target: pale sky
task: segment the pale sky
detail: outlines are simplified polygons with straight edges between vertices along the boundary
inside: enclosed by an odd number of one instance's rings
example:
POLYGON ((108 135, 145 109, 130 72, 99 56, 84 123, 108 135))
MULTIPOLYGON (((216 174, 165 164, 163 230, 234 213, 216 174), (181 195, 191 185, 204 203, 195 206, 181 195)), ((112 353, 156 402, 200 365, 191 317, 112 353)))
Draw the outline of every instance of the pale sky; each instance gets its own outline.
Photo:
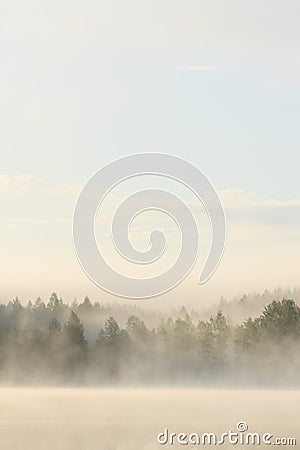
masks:
MULTIPOLYGON (((176 290, 161 298, 159 302, 185 304, 216 300, 222 295, 230 297, 240 293, 283 285, 292 287, 299 285, 300 217, 299 149, 300 69, 300 5, 298 1, 207 1, 152 0, 144 1, 114 0, 110 1, 2 0, 0 4, 0 85, 1 151, 0 187, 1 301, 7 301, 17 295, 24 301, 41 296, 46 299, 54 289, 68 301, 89 294, 93 300, 114 300, 94 285, 81 270, 73 250, 71 223, 76 198, 84 184, 95 171, 112 160, 128 154, 151 151, 178 155, 198 166, 211 180, 219 192, 224 204, 228 227, 227 245, 221 267, 205 286, 194 286, 193 274, 176 290)), ((147 300, 149 305, 159 300, 147 300)))

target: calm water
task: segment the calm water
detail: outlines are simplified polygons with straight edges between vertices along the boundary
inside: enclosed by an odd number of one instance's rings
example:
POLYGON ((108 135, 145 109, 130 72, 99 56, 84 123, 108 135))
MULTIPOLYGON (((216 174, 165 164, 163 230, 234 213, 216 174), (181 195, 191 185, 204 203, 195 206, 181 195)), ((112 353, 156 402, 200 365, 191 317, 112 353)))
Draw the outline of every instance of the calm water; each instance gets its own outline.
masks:
MULTIPOLYGON (((277 437, 297 437, 297 446, 284 448, 300 449, 300 391, 225 390, 177 389, 8 389, 1 388, 0 393, 0 449, 9 450, 135 450, 167 448, 198 448, 193 445, 158 445, 156 436, 167 427, 170 432, 200 433, 207 432, 220 433, 236 429, 236 424, 241 421, 247 422, 249 432, 271 433, 277 437)), ((241 447, 226 444, 215 448, 236 449, 241 447)), ((203 448, 212 448, 207 445, 203 448)))

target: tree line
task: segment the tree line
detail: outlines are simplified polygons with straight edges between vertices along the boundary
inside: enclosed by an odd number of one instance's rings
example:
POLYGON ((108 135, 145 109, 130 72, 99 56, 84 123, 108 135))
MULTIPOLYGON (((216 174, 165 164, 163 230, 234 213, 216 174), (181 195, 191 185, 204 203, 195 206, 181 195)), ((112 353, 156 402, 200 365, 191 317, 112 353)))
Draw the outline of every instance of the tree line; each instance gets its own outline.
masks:
POLYGON ((160 317, 156 327, 148 326, 143 319, 132 313, 120 324, 111 314, 99 325, 93 319, 96 310, 106 311, 105 307, 92 305, 87 296, 80 305, 67 305, 53 292, 47 305, 40 299, 24 308, 18 298, 6 305, 0 305, 0 383, 81 384, 168 384, 245 385, 292 385, 299 385, 300 353, 300 309, 293 299, 275 300, 265 307, 258 317, 248 319, 239 324, 233 324, 230 318, 219 311, 205 319, 195 319, 182 307, 177 317, 160 317))

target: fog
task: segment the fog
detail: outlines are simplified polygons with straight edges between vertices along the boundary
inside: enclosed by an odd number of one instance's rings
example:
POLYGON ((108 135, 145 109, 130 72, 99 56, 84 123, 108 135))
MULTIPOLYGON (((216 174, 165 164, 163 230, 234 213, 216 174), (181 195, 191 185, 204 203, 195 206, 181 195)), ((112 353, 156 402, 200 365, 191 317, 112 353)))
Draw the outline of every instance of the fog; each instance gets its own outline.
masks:
MULTIPOLYGON (((262 439, 266 434, 273 445, 276 439, 293 439, 292 448, 299 449, 300 391, 299 386, 300 352, 300 308, 293 299, 282 299, 282 290, 253 295, 246 295, 232 301, 221 300, 209 311, 188 311, 185 307, 171 310, 168 314, 144 310, 132 305, 106 305, 94 304, 86 297, 82 302, 66 305, 54 292, 46 302, 39 298, 34 304, 22 305, 18 299, 0 306, 0 425, 1 447, 6 450, 147 450, 164 447, 181 448, 180 438, 193 439, 189 444, 195 447, 194 439, 209 439, 205 433, 211 433, 218 441, 225 432, 227 448, 229 436, 237 433, 237 439, 262 439), (239 431, 241 421, 247 430, 239 431)), ((297 297, 298 291, 287 291, 287 295, 297 297)))
MULTIPOLYGON (((33 305, 30 301, 25 308, 18 299, 0 306, 0 381, 1 385, 32 386, 166 386, 274 388, 299 388, 300 351, 300 308, 294 299, 270 300, 282 295, 282 290, 266 292, 260 295, 248 296, 229 302, 223 299, 209 311, 188 311, 184 306, 166 313, 146 311, 135 306, 93 304, 87 296, 80 304, 67 305, 55 292, 46 303, 39 297, 33 305)), ((298 298, 298 291, 290 291, 286 293, 298 298)))
MULTIPOLYGON (((1 449, 11 450, 146 450, 164 447, 158 443, 157 436, 166 428, 173 433, 199 433, 210 432, 220 434, 231 430, 236 431, 238 422, 247 422, 249 432, 273 434, 272 441, 276 438, 295 438, 299 441, 299 428, 300 400, 299 391, 246 390, 180 389, 15 389, 2 389, 0 391, 1 398, 0 421, 1 449)), ((172 448, 182 448, 182 445, 174 444, 172 448)), ((300 448, 299 443, 291 448, 300 448)))

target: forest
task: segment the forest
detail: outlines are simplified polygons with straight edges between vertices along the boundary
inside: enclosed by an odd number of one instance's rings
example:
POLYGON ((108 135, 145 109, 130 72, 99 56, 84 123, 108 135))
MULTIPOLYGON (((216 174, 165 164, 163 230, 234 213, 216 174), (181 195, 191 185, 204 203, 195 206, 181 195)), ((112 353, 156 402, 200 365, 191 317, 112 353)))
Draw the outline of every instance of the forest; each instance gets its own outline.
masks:
MULTIPOLYGON (((189 312, 183 307, 168 314, 146 311, 135 306, 121 305, 112 306, 92 303, 87 296, 81 303, 66 304, 53 292, 47 303, 38 298, 34 303, 30 302, 24 307, 18 298, 0 306, 0 383, 4 385, 20 384, 63 385, 162 385, 249 386, 298 386, 300 363, 300 308, 293 299, 274 300, 265 305, 256 317, 248 317, 238 323, 231 316, 220 309, 214 312, 201 314, 194 311, 189 312)), ((225 310, 235 310, 223 300, 218 306, 225 305, 225 310)))

